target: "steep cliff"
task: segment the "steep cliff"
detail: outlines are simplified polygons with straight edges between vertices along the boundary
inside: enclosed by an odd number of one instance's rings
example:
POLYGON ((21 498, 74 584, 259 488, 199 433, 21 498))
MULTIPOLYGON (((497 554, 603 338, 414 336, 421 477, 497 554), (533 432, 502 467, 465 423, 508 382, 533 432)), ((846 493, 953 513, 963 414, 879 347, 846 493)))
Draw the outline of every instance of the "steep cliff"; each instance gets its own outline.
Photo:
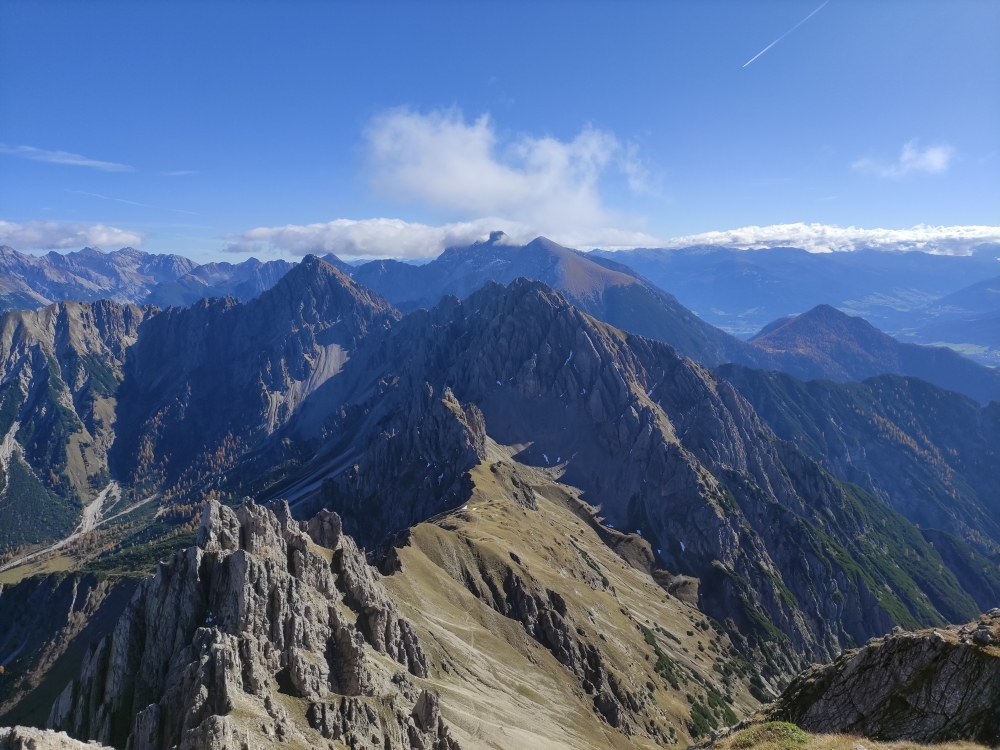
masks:
POLYGON ((364 337, 398 319, 399 315, 386 301, 357 284, 323 261, 309 255, 274 287, 245 305, 231 299, 204 300, 187 309, 174 308, 163 312, 143 326, 135 344, 129 350, 119 394, 118 439, 112 452, 112 470, 124 485, 185 498, 210 489, 216 472, 227 468, 289 419, 303 398, 338 373, 364 337))

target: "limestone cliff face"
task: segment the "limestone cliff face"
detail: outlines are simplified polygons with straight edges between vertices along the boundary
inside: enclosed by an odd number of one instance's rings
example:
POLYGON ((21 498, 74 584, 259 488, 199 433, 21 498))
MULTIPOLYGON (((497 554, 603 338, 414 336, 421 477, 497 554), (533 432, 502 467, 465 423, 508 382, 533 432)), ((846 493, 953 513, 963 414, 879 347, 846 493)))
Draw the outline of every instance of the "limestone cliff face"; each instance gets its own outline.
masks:
POLYGON ((793 681, 778 701, 765 712, 769 718, 792 721, 808 731, 858 734, 880 740, 901 739, 927 743, 966 739, 994 747, 1000 740, 1000 609, 995 609, 971 624, 915 633, 898 630, 857 650, 845 652, 831 665, 812 667, 793 681))
POLYGON ((338 516, 324 513, 305 525, 293 520, 284 504, 270 509, 246 501, 237 512, 213 502, 205 508, 198 546, 177 553, 139 588, 111 634, 92 647, 84 659, 79 678, 68 685, 51 710, 48 726, 69 731, 74 736, 132 750, 171 748, 256 748, 281 740, 313 745, 325 737, 359 748, 456 750, 457 746, 440 716, 435 697, 416 688, 409 676, 426 677, 427 660, 412 628, 397 612, 376 571, 365 563, 351 539, 342 535, 338 516))

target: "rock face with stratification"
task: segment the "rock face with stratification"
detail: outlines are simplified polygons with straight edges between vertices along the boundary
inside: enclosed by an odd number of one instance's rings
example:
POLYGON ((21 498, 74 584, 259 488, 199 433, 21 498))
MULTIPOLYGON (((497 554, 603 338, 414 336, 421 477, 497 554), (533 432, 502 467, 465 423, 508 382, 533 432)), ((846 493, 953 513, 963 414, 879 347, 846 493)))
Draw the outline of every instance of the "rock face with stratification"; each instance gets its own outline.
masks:
POLYGON ((92 647, 84 658, 79 679, 70 682, 53 707, 47 724, 77 737, 132 750, 158 750, 162 748, 255 748, 292 740, 313 745, 322 739, 337 740, 355 748, 453 750, 458 748, 438 710, 435 696, 418 688, 410 677, 425 678, 429 665, 412 626, 399 615, 376 570, 368 565, 350 538, 342 535, 338 516, 325 512, 308 523, 295 522, 283 503, 269 508, 246 501, 236 512, 213 501, 205 507, 198 545, 179 552, 140 586, 111 634, 92 647))
POLYGON ((813 667, 796 678, 768 712, 770 718, 790 721, 809 731, 847 733, 888 740, 903 739, 926 743, 959 740, 975 741, 995 747, 1000 741, 1000 611, 995 608, 978 620, 963 626, 909 633, 900 629, 857 650, 844 652, 833 664, 813 667))

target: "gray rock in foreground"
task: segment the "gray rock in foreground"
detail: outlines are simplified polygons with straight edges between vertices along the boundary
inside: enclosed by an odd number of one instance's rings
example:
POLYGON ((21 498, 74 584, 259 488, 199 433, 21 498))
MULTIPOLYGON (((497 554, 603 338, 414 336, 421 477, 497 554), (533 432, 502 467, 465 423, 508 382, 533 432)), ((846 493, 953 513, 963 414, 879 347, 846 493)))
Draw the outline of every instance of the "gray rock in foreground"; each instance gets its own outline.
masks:
POLYGON ((898 628, 883 638, 873 640, 861 649, 846 651, 831 665, 812 667, 794 680, 778 701, 766 711, 768 718, 791 721, 808 731, 857 734, 880 740, 908 740, 928 743, 967 739, 996 747, 1000 739, 1000 611, 995 608, 975 622, 963 626, 909 633, 898 628))
POLYGON ((65 733, 18 726, 14 727, 0 728, 0 750, 100 750, 100 746, 81 742, 71 738, 65 733))

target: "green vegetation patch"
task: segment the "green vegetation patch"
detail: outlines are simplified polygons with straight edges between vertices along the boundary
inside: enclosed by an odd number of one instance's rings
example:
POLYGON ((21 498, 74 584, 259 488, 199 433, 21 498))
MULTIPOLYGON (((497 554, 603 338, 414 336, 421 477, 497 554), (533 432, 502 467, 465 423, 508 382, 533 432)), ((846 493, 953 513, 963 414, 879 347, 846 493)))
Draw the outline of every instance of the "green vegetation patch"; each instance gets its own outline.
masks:
POLYGON ((0 498, 0 551, 53 539, 65 537, 75 528, 82 507, 75 497, 63 498, 47 489, 15 452, 9 463, 4 490, 0 498))
POLYGON ((679 677, 679 668, 676 662, 663 652, 659 645, 653 632, 647 627, 640 624, 639 627, 647 644, 651 646, 657 659, 653 670, 658 674, 669 684, 672 689, 676 690, 680 690, 679 677))
POLYGON ((192 546, 196 543, 197 532, 187 532, 160 538, 148 543, 139 543, 112 553, 91 562, 85 566, 84 571, 100 575, 120 575, 152 572, 160 561, 169 559, 179 550, 192 546))
POLYGON ((739 731, 729 741, 729 746, 735 750, 749 750, 762 746, 766 746, 775 750, 805 750, 810 742, 810 736, 793 724, 782 722, 768 722, 739 731))

